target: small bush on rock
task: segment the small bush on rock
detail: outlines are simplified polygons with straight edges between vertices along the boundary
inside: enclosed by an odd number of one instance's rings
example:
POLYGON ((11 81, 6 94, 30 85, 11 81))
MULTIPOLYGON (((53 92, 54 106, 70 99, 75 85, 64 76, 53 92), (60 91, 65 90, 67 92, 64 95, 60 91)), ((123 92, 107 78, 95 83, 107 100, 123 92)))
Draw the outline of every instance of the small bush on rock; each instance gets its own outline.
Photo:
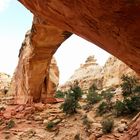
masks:
POLYGON ((138 84, 138 81, 134 76, 122 75, 121 80, 122 78, 122 84, 120 85, 122 89, 122 92, 124 97, 128 96, 132 96, 130 95, 134 94, 135 91, 137 87, 140 87, 136 84, 138 84))
POLYGON ((132 96, 134 97, 126 98, 122 101, 117 101, 114 107, 116 115, 118 116, 129 115, 140 111, 140 97, 138 96, 132 96))
POLYGON ((104 115, 103 114, 108 112, 109 110, 109 106, 106 102, 102 102, 98 107, 97 109, 97 113, 100 115, 104 115))
POLYGON ((102 132, 105 134, 112 132, 113 127, 114 125, 114 121, 111 119, 105 119, 101 122, 102 128, 102 132))
POLYGON ((125 110, 126 112, 126 107, 124 103, 121 101, 116 101, 115 106, 114 104, 115 114, 118 116, 124 115, 125 110))
POLYGON ((58 90, 57 92, 56 90, 56 94, 55 97, 58 98, 64 98, 65 95, 62 91, 58 90))
POLYGON ((7 122, 6 127, 8 129, 10 129, 14 127, 15 125, 15 124, 14 120, 9 120, 11 121, 7 122))
POLYGON ((75 85, 77 86, 72 87, 66 94, 66 97, 64 102, 60 107, 63 111, 64 112, 67 114, 72 114, 76 113, 76 109, 79 107, 79 103, 78 102, 82 96, 82 91, 79 86, 75 85))
POLYGON ((47 123, 46 128, 47 130, 51 131, 52 129, 55 125, 52 121, 51 121, 47 123))
POLYGON ((133 97, 125 99, 124 98, 124 103, 127 109, 127 114, 130 114, 140 111, 140 97, 138 96, 133 96, 133 97))
POLYGON ((87 116, 85 116, 81 119, 83 120, 83 125, 85 125, 86 129, 90 129, 91 125, 91 123, 88 119, 87 116))
POLYGON ((114 89, 110 88, 101 92, 101 95, 107 102, 109 105, 111 102, 111 100, 114 95, 113 91, 112 90, 114 89))
POLYGON ((102 99, 100 95, 98 94, 96 90, 98 88, 94 85, 91 85, 93 86, 89 88, 87 96, 87 100, 89 104, 93 104, 97 103, 102 99))

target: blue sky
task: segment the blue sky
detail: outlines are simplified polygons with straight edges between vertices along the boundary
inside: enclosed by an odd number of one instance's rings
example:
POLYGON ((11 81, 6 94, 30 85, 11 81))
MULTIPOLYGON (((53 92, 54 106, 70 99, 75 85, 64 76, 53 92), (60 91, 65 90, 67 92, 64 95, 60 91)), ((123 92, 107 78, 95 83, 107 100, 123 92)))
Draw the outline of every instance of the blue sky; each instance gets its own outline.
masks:
POLYGON ((24 38, 25 32, 29 29, 30 29, 32 21, 32 14, 28 11, 16 0, 0 0, 0 72, 5 72, 9 74, 12 74, 17 64, 18 58, 18 52, 21 46, 21 44, 24 38))
MULTIPOLYGON (((18 61, 18 53, 20 48, 26 32, 31 28, 32 20, 32 14, 23 6, 16 0, 0 0, 0 72, 4 72, 10 74, 11 76, 14 71, 18 61)), ((75 35, 72 35, 68 40, 63 43, 61 47, 59 47, 59 48, 55 55, 59 67, 60 73, 60 82, 61 84, 65 82, 73 73, 75 69, 79 68, 80 64, 85 62, 86 58, 90 55, 95 55, 95 57, 100 65, 103 65, 109 56, 109 54, 104 51, 93 44, 75 35)))

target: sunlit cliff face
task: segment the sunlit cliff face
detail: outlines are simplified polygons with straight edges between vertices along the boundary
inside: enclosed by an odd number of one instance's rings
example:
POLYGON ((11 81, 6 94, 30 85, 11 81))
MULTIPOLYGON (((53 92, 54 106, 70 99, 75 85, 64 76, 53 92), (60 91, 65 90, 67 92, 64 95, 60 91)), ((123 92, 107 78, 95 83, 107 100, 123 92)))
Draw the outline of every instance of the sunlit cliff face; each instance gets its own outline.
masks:
MULTIPOLYGON (((74 1, 66 0, 59 0, 55 1, 51 0, 36 0, 32 1, 24 0, 18 0, 22 3, 36 16, 46 22, 51 24, 59 28, 75 33, 84 38, 96 44, 102 48, 109 52, 123 61, 127 64, 138 73, 140 73, 140 66, 139 68, 140 63, 139 59, 140 53, 140 15, 139 17, 140 9, 140 1, 136 0, 132 2, 128 0, 121 0, 114 2, 109 1, 93 0, 88 1, 78 0, 74 1)), ((38 23, 38 26, 43 28, 44 22, 40 22, 42 23, 38 23)), ((40 38, 35 38, 38 39, 40 38)))
MULTIPOLYGON (((63 42, 73 33, 75 33, 84 38, 96 44, 102 48, 109 52, 123 61, 127 64, 138 73, 140 74, 140 63, 139 59, 140 53, 140 19, 139 15, 140 11, 140 2, 135 0, 133 3, 129 1, 123 0, 125 1, 120 0, 116 2, 105 1, 97 0, 83 1, 78 0, 74 1, 66 0, 59 0, 55 1, 51 0, 36 0, 32 1, 24 0, 18 0, 21 2, 34 14, 34 18, 33 23, 29 37, 29 52, 25 55, 21 55, 16 73, 18 79, 18 83, 17 91, 19 88, 22 94, 27 96, 27 102, 29 96, 33 97, 33 101, 39 102, 41 98, 42 88, 45 78, 47 83, 49 79, 49 66, 53 55, 63 42)), ((25 50, 22 52, 26 52, 26 48, 25 50)), ((46 89, 49 87, 48 85, 46 89)))

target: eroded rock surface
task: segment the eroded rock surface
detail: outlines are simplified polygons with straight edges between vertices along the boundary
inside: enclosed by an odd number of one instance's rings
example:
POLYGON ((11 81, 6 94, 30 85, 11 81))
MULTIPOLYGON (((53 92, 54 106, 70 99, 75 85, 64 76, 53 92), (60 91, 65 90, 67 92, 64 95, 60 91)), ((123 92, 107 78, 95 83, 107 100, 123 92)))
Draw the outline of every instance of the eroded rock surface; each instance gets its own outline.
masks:
POLYGON ((67 91, 71 86, 72 85, 73 85, 75 81, 77 81, 79 86, 80 86, 82 90, 86 92, 93 84, 97 85, 98 88, 102 88, 102 78, 103 76, 101 72, 102 71, 102 67, 97 64, 96 59, 95 60, 94 56, 89 56, 83 65, 82 63, 80 67, 81 68, 78 68, 70 78, 64 85, 60 86, 60 89, 63 91, 67 91))
POLYGON ((113 56, 109 57, 109 58, 102 69, 103 79, 103 84, 102 84, 104 88, 107 88, 120 85, 121 81, 122 81, 121 78, 123 74, 126 75, 130 75, 134 76, 138 78, 139 77, 137 73, 133 70, 127 66, 127 65, 115 57, 113 56))
MULTIPOLYGON (((89 56, 83 65, 82 63, 81 65, 68 80, 64 85, 60 85, 58 89, 62 90, 63 91, 67 91, 73 85, 75 81, 77 81, 82 90, 86 92, 93 84, 97 86, 98 89, 107 89, 113 87, 118 87, 121 83, 121 78, 123 74, 131 76, 134 76, 139 79, 140 78, 136 72, 130 68, 124 63, 115 57, 114 56, 110 56, 106 62, 104 66, 100 66, 97 62, 96 64, 96 58, 95 60, 94 56, 89 56)), ((117 93, 123 94, 121 92, 121 89, 118 89, 117 93), (120 90, 120 93, 119 91, 120 90)))
MULTIPOLYGON (((34 22, 31 35, 31 42, 34 52, 32 56, 27 60, 28 64, 27 68, 19 68, 23 71, 30 70, 30 73, 21 76, 21 80, 22 78, 28 86, 23 86, 26 87, 23 91, 26 91, 27 95, 33 96, 33 101, 39 101, 41 94, 42 84, 44 81, 44 73, 40 75, 41 72, 40 67, 45 65, 47 70, 50 62, 51 58, 55 51, 65 39, 61 35, 66 31, 78 34, 80 36, 96 44, 102 48, 109 52, 124 62, 138 73, 140 74, 140 60, 139 62, 140 54, 140 6, 140 0, 118 0, 114 1, 104 0, 106 1, 98 0, 89 0, 91 1, 83 0, 73 0, 75 1, 67 0, 59 0, 55 1, 51 0, 36 0, 32 1, 26 0, 18 0, 21 2, 30 10, 31 10, 36 17, 38 17, 38 21, 36 23, 34 22), (48 36, 49 31, 51 26, 53 30, 52 34, 48 36), (46 22, 52 23, 46 26, 46 22), (43 61, 47 59, 47 65, 43 61), (37 76, 31 79, 35 75, 37 76)), ((133 126, 134 130, 134 135, 138 137, 133 139, 139 139, 139 134, 138 131, 140 130, 138 126, 139 122, 138 122, 133 126)), ((132 138, 129 134, 125 139, 130 139, 132 138)), ((130 130, 130 135, 132 132, 130 128, 130 130)))
POLYGON ((54 25, 64 30, 66 30, 76 34, 96 44, 100 47, 104 49, 112 54, 127 64, 133 69, 140 74, 140 63, 139 59, 140 53, 140 13, 140 0, 117 0, 113 1, 105 0, 107 1, 97 0, 73 0, 75 1, 67 0, 56 0, 58 1, 48 0, 19 0, 22 3, 36 16, 43 19, 54 25))
POLYGON ((129 129, 126 133, 126 134, 121 137, 120 140, 139 140, 140 138, 140 114, 138 114, 134 119, 133 121, 132 119, 132 123, 129 127, 129 129))
POLYGON ((9 75, 5 73, 0 73, 0 96, 1 94, 4 95, 8 92, 10 86, 11 80, 11 79, 10 75, 9 75))
POLYGON ((20 50, 19 56, 19 60, 18 65, 15 72, 14 77, 12 88, 12 92, 16 97, 16 103, 20 103, 21 104, 29 102, 29 103, 33 101, 38 102, 45 99, 48 95, 49 98, 53 96, 54 92, 55 89, 58 84, 58 78, 59 74, 58 69, 55 63, 55 61, 53 58, 51 65, 50 64, 52 57, 52 56, 56 50, 60 45, 67 37, 67 32, 64 31, 53 26, 43 22, 43 21, 36 18, 34 18, 32 29, 26 34, 25 39, 20 50))

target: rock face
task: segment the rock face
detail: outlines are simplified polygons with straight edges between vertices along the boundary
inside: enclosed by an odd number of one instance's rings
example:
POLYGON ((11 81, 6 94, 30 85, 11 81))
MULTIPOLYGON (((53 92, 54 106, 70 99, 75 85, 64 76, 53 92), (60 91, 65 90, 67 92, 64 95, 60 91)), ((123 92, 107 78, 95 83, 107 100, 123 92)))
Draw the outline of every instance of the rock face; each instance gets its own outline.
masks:
MULTIPOLYGON (((79 83, 79 85, 82 89, 87 90, 93 83, 97 84, 97 88, 99 82, 101 86, 102 84, 102 88, 108 88, 118 86, 121 82, 121 76, 124 74, 133 75, 137 77, 138 78, 140 78, 139 75, 136 74, 134 70, 130 69, 127 65, 113 56, 109 57, 109 58, 103 67, 100 67, 96 62, 95 64, 95 60, 93 56, 89 56, 86 61, 85 64, 81 65, 81 67, 75 71, 75 72, 65 85, 59 87, 60 89, 60 90, 64 91, 68 90, 70 86, 75 82, 73 81, 78 81, 79 83)), ((140 112, 137 117, 136 115, 136 119, 132 120, 132 124, 129 127, 129 129, 124 136, 121 137, 120 140, 139 140, 140 138, 140 112)), ((116 101, 117 99, 120 100, 123 98, 122 95, 122 91, 118 88, 114 97, 113 100, 116 101)), ((120 133, 125 132, 123 131, 127 129, 127 125, 122 120, 122 124, 119 125, 118 130, 120 133)), ((110 137, 106 138, 106 136, 104 136, 100 139, 106 140, 105 139, 110 140, 114 140, 117 138, 113 137, 112 138, 110 137)))
MULTIPOLYGON (((46 79, 45 78, 45 82, 43 84, 41 95, 41 99, 43 102, 47 102, 47 98, 54 98, 54 95, 56 90, 59 83, 59 70, 57 64, 57 63, 54 57, 53 57, 50 64, 49 73, 48 79, 46 79)), ((47 74, 46 77, 47 78, 47 74)), ((49 99, 48 100, 49 102, 49 99)))
POLYGON ((120 140, 139 140, 140 138, 140 114, 138 114, 134 120, 133 119, 131 126, 130 124, 129 129, 126 133, 126 134, 121 137, 120 140))
POLYGON ((58 1, 48 0, 19 0, 22 3, 37 17, 45 21, 50 23, 55 26, 67 31, 74 33, 96 44, 100 47, 104 49, 112 54, 124 62, 128 65, 138 73, 140 74, 140 66, 139 68, 140 63, 139 59, 140 53, 140 14, 139 16, 140 10, 140 0, 118 0, 114 1, 104 0, 106 1, 98 0, 92 0, 88 1, 84 0, 77 0, 73 1, 69 0, 56 0, 58 1))
POLYGON ((6 94, 9 89, 9 88, 11 81, 11 77, 8 75, 4 73, 0 73, 0 94, 6 94))
POLYGON ((121 77, 123 74, 127 75, 125 74, 132 75, 138 77, 138 75, 130 68, 124 63, 116 58, 117 57, 111 56, 107 61, 102 69, 103 79, 102 84, 104 88, 106 88, 116 86, 120 84, 121 82, 121 77))
POLYGON ((83 91, 87 91, 91 85, 96 84, 100 89, 102 86, 102 77, 101 70, 102 72, 102 67, 100 66, 96 63, 96 58, 95 60, 94 56, 89 56, 85 62, 85 64, 81 64, 80 68, 78 68, 67 82, 61 87, 60 88, 65 91, 65 90, 69 89, 70 86, 76 81, 78 81, 79 86, 81 87, 83 91))
MULTIPOLYGON (((48 47, 54 44, 53 43, 57 43, 57 41, 52 43, 48 41, 46 39, 47 43, 45 44, 42 43, 42 45, 49 45, 45 48, 40 46, 35 47, 34 48, 30 42, 31 36, 32 35, 30 31, 26 33, 26 35, 19 54, 19 62, 13 77, 11 88, 10 92, 14 94, 16 98, 16 103, 23 104, 29 102, 29 103, 33 101, 44 101, 48 96, 48 98, 53 97, 53 95, 55 91, 59 81, 59 72, 55 59, 49 60, 48 57, 52 53, 44 50, 50 49, 48 50, 54 51, 48 47), (41 55, 38 54, 41 53, 41 55), (51 65, 50 63, 51 60, 51 65)), ((53 26, 52 28, 50 27, 50 33, 53 33, 53 26)))
MULTIPOLYGON (((37 19, 33 24, 31 34, 30 43, 32 47, 29 49, 33 49, 33 53, 30 56, 28 60, 24 60, 29 63, 24 68, 22 62, 19 65, 20 72, 25 74, 23 75, 19 74, 19 77, 24 85, 22 92, 25 91, 28 96, 31 95, 34 101, 39 101, 41 96, 42 83, 44 82, 44 73, 41 73, 46 70, 48 75, 49 65, 51 58, 55 51, 66 38, 67 34, 64 36, 65 30, 76 34, 96 44, 100 47, 104 49, 112 54, 124 62, 138 73, 140 74, 140 60, 139 62, 140 54, 140 14, 140 0, 118 0, 114 1, 104 0, 89 0, 91 1, 83 0, 73 0, 75 1, 67 0, 59 0, 55 1, 51 0, 18 0, 21 2, 34 14, 37 19), (41 67, 44 67, 44 69, 40 70, 41 67)), ((19 82, 18 80, 15 82, 19 82)))
MULTIPOLYGON (((100 89, 106 89, 112 87, 114 87, 120 85, 121 81, 121 76, 124 74, 132 75, 137 77, 138 78, 139 78, 137 74, 130 68, 124 63, 113 56, 109 57, 107 61, 103 67, 102 67, 97 64, 95 59, 94 56, 89 56, 86 61, 85 64, 83 64, 78 68, 67 82, 63 85, 58 88, 59 89, 63 91, 67 91, 71 86, 72 85, 73 85, 75 81, 78 81, 79 85, 80 86, 82 90, 86 91, 94 84, 100 89)), ((120 92, 121 94, 121 91, 120 92)))

